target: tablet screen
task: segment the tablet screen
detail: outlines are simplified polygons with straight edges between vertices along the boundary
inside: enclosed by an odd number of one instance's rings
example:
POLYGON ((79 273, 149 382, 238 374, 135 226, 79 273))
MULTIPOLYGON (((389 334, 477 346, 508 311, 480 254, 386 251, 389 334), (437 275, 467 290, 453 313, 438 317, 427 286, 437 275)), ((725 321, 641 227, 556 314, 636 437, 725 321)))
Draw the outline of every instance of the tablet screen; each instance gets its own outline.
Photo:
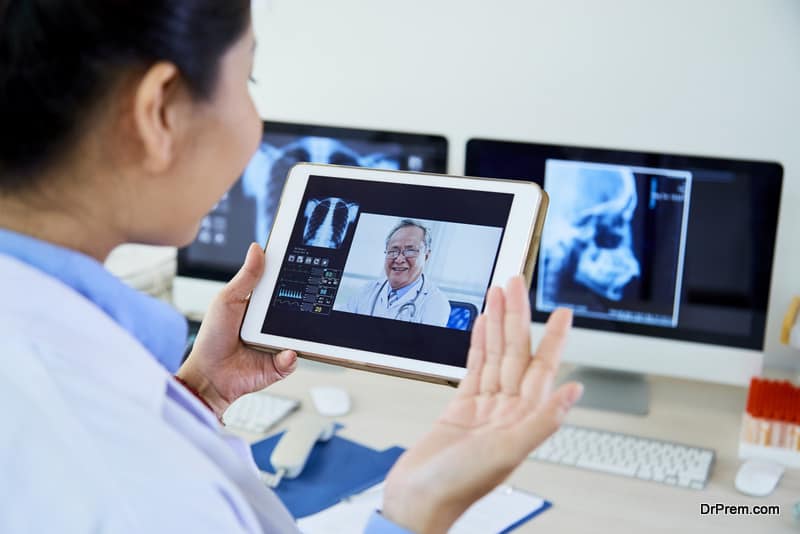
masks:
POLYGON ((483 307, 513 200, 513 194, 324 177, 310 175, 261 331, 265 333, 461 367, 465 365, 471 327, 483 307))

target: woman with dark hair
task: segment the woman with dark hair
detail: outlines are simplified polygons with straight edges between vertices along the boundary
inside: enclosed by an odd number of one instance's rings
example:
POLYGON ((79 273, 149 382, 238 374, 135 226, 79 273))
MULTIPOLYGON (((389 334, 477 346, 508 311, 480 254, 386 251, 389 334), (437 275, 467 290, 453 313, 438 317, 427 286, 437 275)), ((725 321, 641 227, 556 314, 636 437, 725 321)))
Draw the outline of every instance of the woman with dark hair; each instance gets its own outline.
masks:
MULTIPOLYGON (((180 246, 192 240, 204 215, 242 172, 260 138, 260 121, 247 91, 254 49, 249 0, 0 0, 0 405, 6 407, 0 451, 4 492, 0 504, 0 532, 298 532, 293 520, 274 494, 260 484, 247 444, 225 432, 218 419, 232 400, 287 377, 296 367, 296 354, 288 350, 271 356, 244 348, 237 333, 249 294, 264 269, 264 254, 252 245, 243 266, 210 307, 190 357, 177 370, 186 333, 184 320, 166 305, 131 290, 105 271, 101 263, 115 246, 127 242, 180 246)), ((450 405, 431 431, 399 460, 387 479, 383 510, 371 517, 368 532, 444 532, 470 504, 504 479, 556 427, 581 391, 574 383, 552 393, 552 381, 570 319, 569 312, 554 313, 535 358, 529 357, 529 313, 524 283, 516 277, 505 290, 491 289, 486 313, 474 327, 467 374, 450 405)))

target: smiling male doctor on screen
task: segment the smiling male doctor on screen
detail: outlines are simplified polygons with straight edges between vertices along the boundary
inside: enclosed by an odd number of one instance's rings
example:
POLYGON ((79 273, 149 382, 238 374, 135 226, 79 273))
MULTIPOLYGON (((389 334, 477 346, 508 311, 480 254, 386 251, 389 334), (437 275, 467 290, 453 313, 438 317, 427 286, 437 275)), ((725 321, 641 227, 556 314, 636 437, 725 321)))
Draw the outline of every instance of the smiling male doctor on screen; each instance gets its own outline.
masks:
POLYGON ((424 273, 424 268, 431 254, 431 235, 429 229, 419 223, 409 219, 404 219, 389 232, 386 240, 384 266, 385 278, 369 282, 353 297, 348 301, 344 311, 355 313, 444 327, 448 321, 450 313, 450 305, 448 299, 424 273))

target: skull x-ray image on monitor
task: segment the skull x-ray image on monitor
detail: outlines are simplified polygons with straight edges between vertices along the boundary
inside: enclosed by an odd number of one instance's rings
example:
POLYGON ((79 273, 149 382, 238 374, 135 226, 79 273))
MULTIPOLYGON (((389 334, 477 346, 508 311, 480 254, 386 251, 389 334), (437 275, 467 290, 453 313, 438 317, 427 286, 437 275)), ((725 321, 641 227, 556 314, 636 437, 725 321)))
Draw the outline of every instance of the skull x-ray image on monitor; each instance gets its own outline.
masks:
POLYGON ((542 237, 536 294, 536 310, 551 311, 559 306, 570 307, 579 316, 675 327, 678 321, 685 237, 690 203, 691 173, 687 171, 548 159, 545 165, 544 188, 550 196, 549 212, 542 237))
MULTIPOLYGON (((403 133, 265 121, 262 141, 242 176, 203 220, 195 241, 178 252, 178 276, 219 280, 228 280, 240 267, 249 243, 266 244, 288 171, 294 164, 302 162, 337 164, 363 167, 443 173, 447 170, 447 141, 443 136, 403 133)), ((312 220, 313 235, 329 230, 335 244, 335 235, 343 221, 352 221, 353 215, 341 216, 340 204, 321 204, 317 208, 315 217, 323 213, 330 214, 332 226, 314 226, 325 222, 325 218, 312 220)))
MULTIPOLYGON (((543 144, 473 139, 467 144, 466 175, 535 181, 549 193, 550 204, 541 240, 539 259, 531 291, 533 320, 542 322, 556 306, 573 308, 575 325, 583 328, 763 351, 767 310, 782 182, 782 167, 775 163, 543 144)), ((603 337, 594 336, 589 345, 596 348, 603 337)), ((624 368, 635 367, 633 360, 625 360, 624 368)))

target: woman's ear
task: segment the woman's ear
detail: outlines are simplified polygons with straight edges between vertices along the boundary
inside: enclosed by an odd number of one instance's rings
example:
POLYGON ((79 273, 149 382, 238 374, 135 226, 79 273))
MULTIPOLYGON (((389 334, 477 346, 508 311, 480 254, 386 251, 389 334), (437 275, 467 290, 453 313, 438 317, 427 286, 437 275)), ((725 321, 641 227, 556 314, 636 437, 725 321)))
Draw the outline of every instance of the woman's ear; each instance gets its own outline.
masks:
POLYGON ((180 97, 178 89, 179 71, 173 63, 159 62, 148 68, 141 80, 134 94, 133 113, 135 134, 139 137, 143 151, 143 164, 149 172, 160 173, 170 168, 174 158, 179 135, 180 97))

